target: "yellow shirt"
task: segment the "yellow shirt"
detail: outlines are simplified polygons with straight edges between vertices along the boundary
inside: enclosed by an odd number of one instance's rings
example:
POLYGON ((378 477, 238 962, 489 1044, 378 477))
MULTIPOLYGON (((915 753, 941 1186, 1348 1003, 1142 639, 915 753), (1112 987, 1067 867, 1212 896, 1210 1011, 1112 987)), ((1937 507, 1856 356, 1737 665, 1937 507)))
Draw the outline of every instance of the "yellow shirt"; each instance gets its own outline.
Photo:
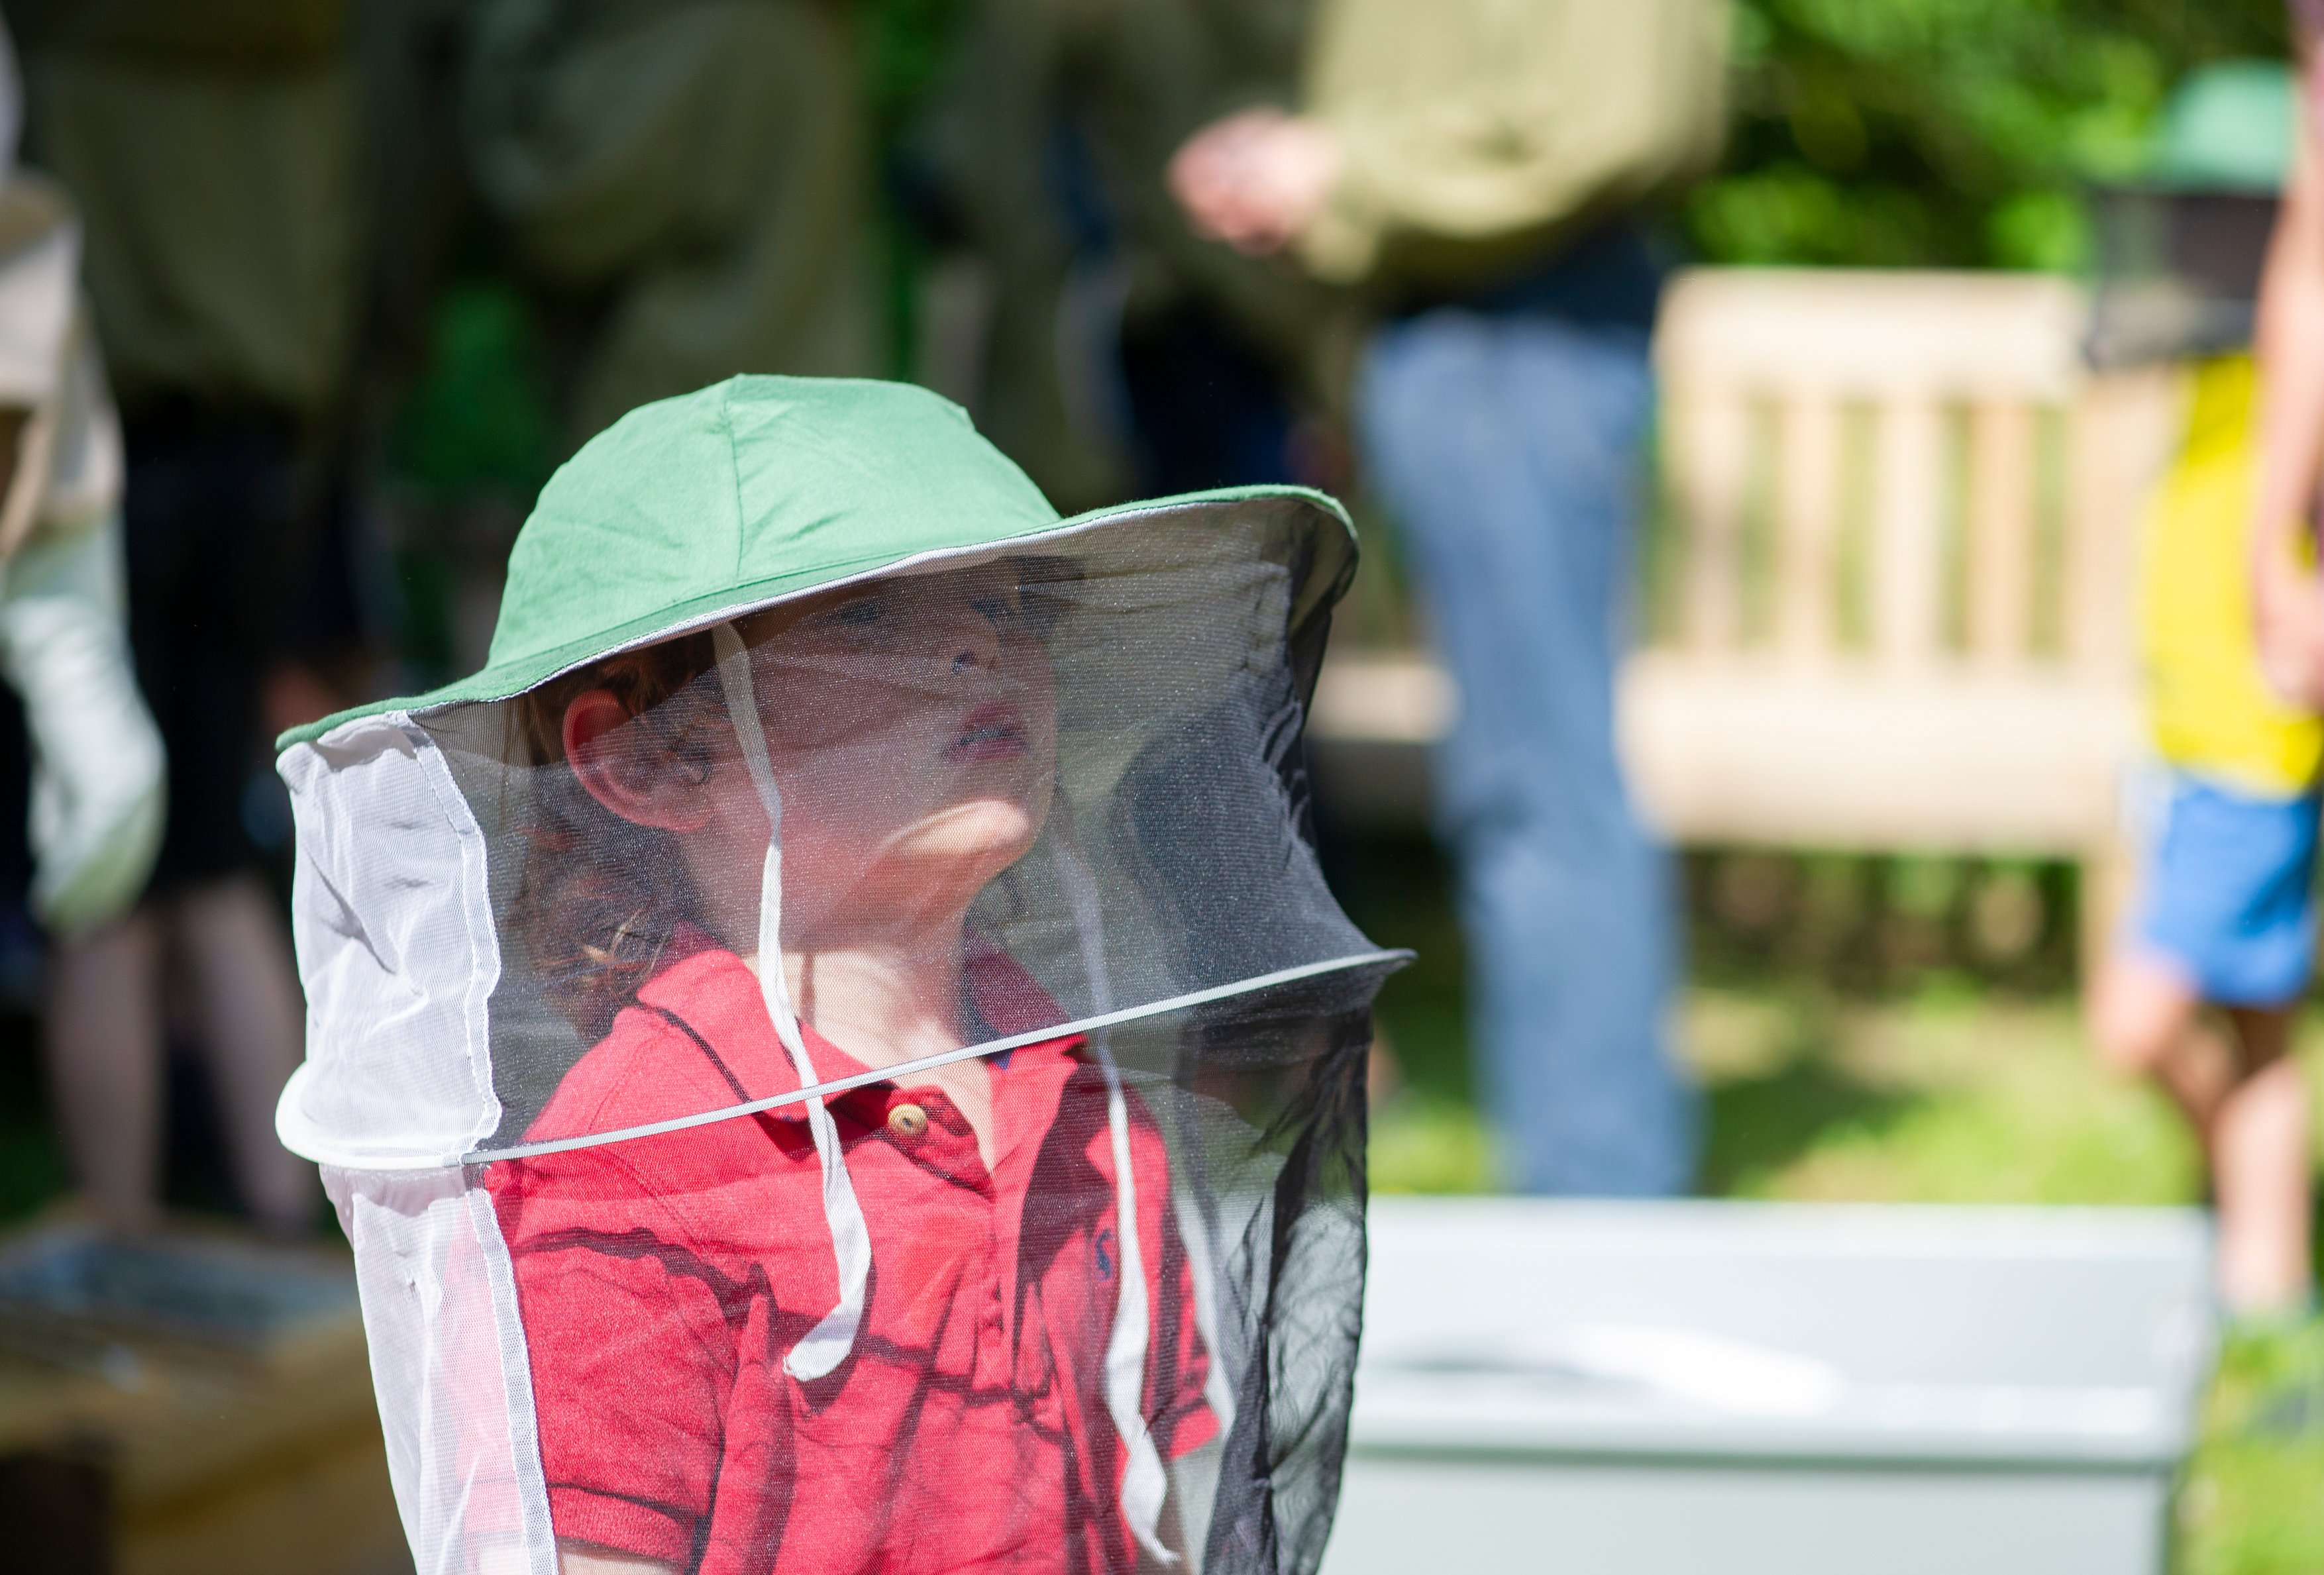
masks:
POLYGON ((2137 609, 2150 730, 2154 746, 2166 760, 2183 770, 2265 797, 2292 797, 2314 785, 2324 756, 2324 723, 2279 699, 2264 678, 2256 655, 2248 575, 2258 456, 2255 369, 2249 355, 2209 360, 2197 369, 2193 401, 2182 448, 2144 511, 2137 609))

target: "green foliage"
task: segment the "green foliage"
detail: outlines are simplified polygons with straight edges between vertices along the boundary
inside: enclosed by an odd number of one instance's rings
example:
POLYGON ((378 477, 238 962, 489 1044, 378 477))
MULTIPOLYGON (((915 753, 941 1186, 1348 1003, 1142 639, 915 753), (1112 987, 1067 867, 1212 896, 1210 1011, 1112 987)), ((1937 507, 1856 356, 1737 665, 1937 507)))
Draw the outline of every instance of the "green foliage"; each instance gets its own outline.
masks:
POLYGON ((2191 68, 2221 59, 2282 56, 2288 45, 2281 0, 1735 0, 1736 116, 1724 170, 1692 196, 1685 218, 1696 248, 1709 260, 1729 262, 2074 268, 2084 259, 2089 226, 2079 191, 2085 181, 2129 174, 2144 156, 2152 120, 2172 86, 2191 68))
POLYGON ((394 472, 405 484, 435 498, 451 498, 472 493, 496 493, 527 505, 549 474, 555 457, 548 391, 530 308, 512 283, 490 278, 466 280, 447 290, 436 311, 427 362, 402 405, 392 438, 394 472))
POLYGON ((890 135, 936 84, 943 71, 964 5, 964 0, 872 0, 863 7, 862 23, 867 91, 872 113, 884 135, 890 135))

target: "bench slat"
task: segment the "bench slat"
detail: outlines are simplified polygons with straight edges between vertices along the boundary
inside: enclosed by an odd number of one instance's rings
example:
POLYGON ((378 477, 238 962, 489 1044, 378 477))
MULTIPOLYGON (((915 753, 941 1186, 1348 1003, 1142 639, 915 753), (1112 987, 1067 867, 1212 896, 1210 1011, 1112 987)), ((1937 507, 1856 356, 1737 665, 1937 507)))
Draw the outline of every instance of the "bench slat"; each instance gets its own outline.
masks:
POLYGON ((1832 397, 1804 395, 1784 401, 1778 413, 1776 480, 1777 584, 1775 589, 1776 642, 1794 660, 1812 661, 1827 656, 1835 647, 1844 423, 1840 403, 1832 397))
POLYGON ((1732 649, 1739 640, 1741 544, 1748 482, 1750 421, 1748 407, 1739 397, 1714 389, 1682 387, 1670 390, 1666 404, 1670 440, 1675 457, 1672 480, 1685 545, 1680 620, 1680 641, 1692 649, 1712 651, 1732 649))
POLYGON ((1971 410, 1969 424, 1968 550, 1965 619, 1968 649, 1987 666, 2024 660, 2031 654, 2037 487, 2037 411, 2024 401, 1982 401, 1971 410))
POLYGON ((1942 423, 1934 400, 1907 393, 1883 400, 1875 412, 1875 469, 1871 586, 1873 647, 1886 666, 1907 669, 1926 665, 1939 651, 1943 465, 1942 423))

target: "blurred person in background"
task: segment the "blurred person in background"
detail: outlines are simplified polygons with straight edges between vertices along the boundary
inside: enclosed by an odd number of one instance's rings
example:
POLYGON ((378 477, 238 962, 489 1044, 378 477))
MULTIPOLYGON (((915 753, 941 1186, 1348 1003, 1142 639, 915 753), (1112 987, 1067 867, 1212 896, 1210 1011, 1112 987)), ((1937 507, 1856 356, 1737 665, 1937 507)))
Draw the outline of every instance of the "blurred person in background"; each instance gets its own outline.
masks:
POLYGON ((1674 971, 1670 871, 1632 812, 1613 750, 1612 693, 1651 385, 1647 353, 1662 276, 1640 215, 1715 157, 1722 130, 1725 7, 1716 0, 1639 0, 1636 5, 1321 0, 1299 115, 1253 110, 1206 127, 1173 161, 1172 185, 1195 227, 1251 252, 1293 255, 1316 277, 1359 290, 1376 313, 1357 382, 1357 439, 1368 482, 1399 523, 1462 705, 1435 765, 1435 815, 1458 865, 1462 926, 1473 955, 1472 1017, 1490 1115, 1509 1142, 1515 1183, 1531 1193, 1653 1196, 1688 1187, 1694 1161, 1694 1103, 1669 1054, 1664 1021, 1674 971))
POLYGON ((1189 230, 1166 183, 1169 159, 1185 139, 1222 114, 1292 99, 1312 0, 984 0, 967 15, 945 85, 908 144, 906 158, 991 277, 980 363, 964 394, 983 429, 1068 512, 1144 493, 1291 480, 1318 482, 1313 421, 1332 297, 1314 281, 1189 230))
MULTIPOLYGON (((69 203, 59 187, 14 163, 23 99, 13 44, 0 25, 0 672, 23 700, 32 751, 31 909, 51 937, 57 989, 45 1024, 51 1082, 77 1156, 106 1150, 101 1129, 123 1114, 109 1106, 102 1056, 85 1053, 92 1033, 104 1031, 106 992, 139 988, 116 935, 119 922, 144 889, 162 834, 164 768, 161 739, 136 688, 125 635, 120 516, 122 443, 79 287, 80 232, 69 203)), ((140 1223, 148 1198, 119 1194, 120 1172, 84 1166, 93 1206, 107 1223, 140 1223)))
POLYGON ((870 143, 851 0, 707 0, 678 5, 631 0, 562 7, 528 0, 480 0, 473 12, 461 97, 470 174, 484 208, 501 223, 519 266, 546 308, 563 389, 567 453, 632 408, 742 373, 876 376, 886 371, 868 229, 872 194, 870 143))
MULTIPOLYGON (((2291 142, 2291 172, 2259 287, 2255 358, 2227 355, 2199 365, 2186 438, 2146 520, 2139 612, 2150 733, 2168 772, 2130 919, 2092 994, 2092 1028, 2101 1054, 2116 1067, 2153 1076, 2184 1110, 2202 1144, 2219 1224, 2219 1291, 2232 1313, 2265 1323, 2312 1309, 2310 1090, 2290 1044, 2293 1019, 2313 971, 2319 770, 2324 760, 2324 596, 2316 575, 2314 526, 2324 435, 2324 170, 2314 139, 2319 99, 2316 45, 2324 6, 2302 4, 2293 19, 2310 69, 2307 115, 2275 114, 2275 143, 2255 151, 2261 185, 2282 178, 2284 143, 2291 142), (2202 1021, 2215 1010, 2226 1033, 2202 1021)), ((2232 159, 2190 145, 2256 118, 2225 97, 2233 82, 2197 76, 2168 108, 2162 155, 2167 162, 2224 164, 2232 159)))
POLYGON ((274 1141, 272 1109, 300 1052, 304 1018, 285 928, 247 824, 255 771, 263 768, 262 693, 279 660, 289 602, 302 581, 319 441, 345 378, 355 262, 355 134, 346 0, 17 0, 8 8, 25 53, 31 155, 68 188, 86 224, 86 272, 99 342, 122 413, 126 461, 124 508, 130 631, 139 681, 168 746, 168 809, 157 870, 138 913, 60 957, 54 984, 55 1057, 69 1146, 86 1186, 116 1223, 145 1224, 156 1211, 167 967, 182 971, 196 1037, 206 1051, 241 1198, 262 1226, 288 1234, 311 1229, 319 1199, 314 1171, 274 1141))

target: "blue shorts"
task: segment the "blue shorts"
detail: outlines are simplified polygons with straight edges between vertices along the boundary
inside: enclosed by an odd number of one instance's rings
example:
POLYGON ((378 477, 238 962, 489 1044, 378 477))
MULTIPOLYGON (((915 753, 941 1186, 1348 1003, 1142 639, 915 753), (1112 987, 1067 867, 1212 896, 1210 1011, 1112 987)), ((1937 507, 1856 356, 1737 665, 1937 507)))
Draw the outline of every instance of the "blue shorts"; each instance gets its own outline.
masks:
POLYGON ((2310 976, 2318 928, 2312 883, 2319 834, 2319 798, 2313 794, 2286 800, 2252 797, 2193 778, 2173 779, 2165 813, 2150 849, 2130 929, 2135 942, 2186 967, 2204 999, 2220 1005, 2273 1007, 2288 1004, 2302 993, 2310 976))

